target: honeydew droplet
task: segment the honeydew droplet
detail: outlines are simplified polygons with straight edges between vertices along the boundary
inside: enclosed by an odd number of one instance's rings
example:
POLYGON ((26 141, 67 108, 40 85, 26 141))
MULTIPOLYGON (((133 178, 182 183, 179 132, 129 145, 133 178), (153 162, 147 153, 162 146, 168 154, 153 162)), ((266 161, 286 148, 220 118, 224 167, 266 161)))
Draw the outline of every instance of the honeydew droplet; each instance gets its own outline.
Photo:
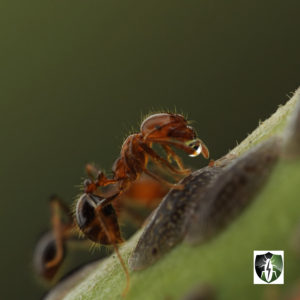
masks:
POLYGON ((195 149, 195 150, 192 154, 188 155, 191 157, 195 157, 199 155, 202 151, 202 145, 201 144, 195 145, 194 144, 193 149, 195 149))

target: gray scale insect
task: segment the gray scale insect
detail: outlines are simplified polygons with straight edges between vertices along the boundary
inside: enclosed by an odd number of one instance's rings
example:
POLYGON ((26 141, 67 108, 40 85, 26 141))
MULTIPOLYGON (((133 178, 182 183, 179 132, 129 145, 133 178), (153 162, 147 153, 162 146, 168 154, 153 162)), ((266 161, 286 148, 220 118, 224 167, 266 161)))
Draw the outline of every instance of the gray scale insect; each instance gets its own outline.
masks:
POLYGON ((280 137, 274 137, 257 146, 239 158, 225 157, 216 162, 214 166, 208 166, 197 171, 188 176, 181 182, 184 186, 184 190, 173 190, 168 193, 159 206, 144 230, 129 260, 129 267, 134 270, 142 269, 152 264, 184 239, 189 243, 198 244, 206 241, 217 234, 234 220, 252 200, 254 195, 265 182, 280 154, 280 137))
POLYGON ((204 197, 206 198, 203 204, 198 204, 193 215, 190 217, 190 225, 185 239, 190 243, 197 244, 204 242, 231 223, 251 202, 254 196, 265 183, 273 167, 277 161, 280 153, 280 138, 274 137, 255 147, 234 161, 226 167, 223 170, 215 181, 213 187, 207 187, 204 197))
POLYGON ((141 269, 154 262, 161 256, 161 254, 166 252, 183 240, 186 233, 189 217, 195 208, 197 202, 202 202, 198 199, 202 192, 214 179, 221 171, 221 167, 206 167, 193 173, 182 180, 179 184, 183 184, 185 188, 182 190, 171 190, 166 196, 150 219, 137 245, 135 250, 131 256, 129 262, 131 269, 141 269))

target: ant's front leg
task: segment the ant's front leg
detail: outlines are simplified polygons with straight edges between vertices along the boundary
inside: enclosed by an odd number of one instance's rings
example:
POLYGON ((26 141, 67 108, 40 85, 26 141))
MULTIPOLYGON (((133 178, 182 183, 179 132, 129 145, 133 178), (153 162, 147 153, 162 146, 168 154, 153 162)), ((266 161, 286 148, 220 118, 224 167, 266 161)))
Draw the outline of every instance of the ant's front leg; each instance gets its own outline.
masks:
POLYGON ((85 180, 84 183, 85 192, 87 193, 98 194, 97 191, 98 187, 103 187, 108 185, 117 183, 118 181, 114 179, 108 179, 104 174, 102 171, 97 171, 97 175, 95 180, 90 179, 95 177, 94 176, 96 168, 94 166, 92 171, 91 167, 90 169, 91 165, 86 165, 90 168, 88 170, 86 166, 86 168, 88 175, 91 178, 85 180))
POLYGON ((157 175, 153 173, 147 169, 145 169, 144 172, 145 173, 152 178, 163 184, 169 188, 174 189, 180 189, 180 190, 184 188, 185 187, 181 184, 173 184, 169 182, 157 175))
POLYGON ((190 170, 185 168, 181 159, 173 150, 170 146, 166 144, 162 144, 162 146, 167 154, 167 155, 169 162, 172 157, 177 164, 180 169, 181 170, 188 173, 192 172, 190 170))
POLYGON ((182 150, 187 153, 192 157, 198 156, 201 153, 204 158, 208 159, 209 157, 209 151, 207 147, 204 143, 203 141, 198 138, 195 139, 190 141, 185 142, 177 141, 171 138, 154 138, 156 139, 151 139, 151 142, 159 143, 160 144, 170 145, 182 150))
MULTIPOLYGON (((145 143, 141 142, 140 145, 147 154, 157 163, 165 166, 174 173, 180 175, 186 175, 190 173, 190 170, 188 170, 188 172, 185 170, 180 170, 171 165, 168 161, 158 155, 152 148, 148 147, 145 143)), ((147 174, 150 176, 152 175, 147 174)))

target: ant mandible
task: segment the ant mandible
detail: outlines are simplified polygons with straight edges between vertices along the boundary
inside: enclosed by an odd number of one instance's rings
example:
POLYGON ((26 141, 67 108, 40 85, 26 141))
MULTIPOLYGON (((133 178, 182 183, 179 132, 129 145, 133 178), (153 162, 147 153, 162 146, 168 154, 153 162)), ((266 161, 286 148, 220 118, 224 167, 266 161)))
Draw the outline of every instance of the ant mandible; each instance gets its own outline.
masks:
MULTIPOLYGON (((189 175, 190 170, 185 168, 180 158, 175 152, 172 147, 182 150, 193 157, 202 154, 204 158, 209 159, 209 151, 205 144, 197 137, 194 129, 188 125, 188 122, 182 115, 169 113, 158 113, 150 116, 143 121, 140 128, 140 132, 131 135, 127 137, 122 146, 120 156, 115 162, 112 169, 113 173, 113 177, 108 179, 103 172, 98 171, 97 174, 94 168, 87 167, 87 172, 90 178, 84 181, 84 193, 81 195, 76 204, 75 215, 76 223, 84 236, 96 243, 113 246, 126 275, 127 283, 122 295, 126 295, 129 288, 129 273, 125 264, 118 250, 118 245, 123 242, 120 232, 116 210, 122 195, 127 192, 132 185, 144 173, 153 179, 170 188, 182 188, 182 186, 171 183, 167 181, 147 168, 149 158, 158 166, 164 167, 172 173, 174 178, 177 176, 189 175), (163 148, 167 155, 167 159, 160 156, 153 148, 153 144, 158 144, 163 148), (112 188, 113 193, 107 196, 102 193, 101 188, 110 185, 112 188), (177 166, 175 166, 171 163, 173 159, 177 166)), ((48 267, 53 267, 58 259, 54 256, 52 260, 47 262, 48 267)), ((53 232, 61 230, 59 226, 55 226, 53 232)), ((55 236, 61 236, 62 234, 55 233, 55 236)), ((57 244, 57 248, 61 245, 57 244)))

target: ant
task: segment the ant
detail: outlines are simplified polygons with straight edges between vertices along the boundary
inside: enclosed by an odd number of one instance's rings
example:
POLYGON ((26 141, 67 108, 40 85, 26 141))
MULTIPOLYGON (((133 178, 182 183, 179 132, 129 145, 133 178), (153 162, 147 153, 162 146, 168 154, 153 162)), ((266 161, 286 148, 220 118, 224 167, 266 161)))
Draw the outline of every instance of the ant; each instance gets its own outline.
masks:
POLYGON ((66 205, 63 202, 57 195, 50 196, 50 205, 52 230, 43 233, 39 239, 34 252, 34 259, 33 261, 36 272, 41 276, 48 281, 52 280, 60 267, 65 257, 66 249, 66 240, 78 240, 78 236, 74 230, 75 226, 75 221, 72 215, 71 209, 66 205))
MULTIPOLYGON (((178 189, 182 189, 183 185, 171 183, 154 172, 149 170, 148 165, 150 158, 156 166, 167 169, 174 179, 191 173, 190 169, 185 168, 181 159, 175 152, 172 147, 182 150, 192 157, 202 154, 204 158, 209 159, 209 151, 205 144, 197 137, 194 129, 188 125, 188 121, 181 115, 169 113, 160 113, 151 115, 142 122, 139 133, 132 134, 126 138, 122 146, 120 155, 113 165, 112 169, 113 173, 112 178, 107 178, 103 172, 99 171, 92 165, 87 165, 86 169, 89 179, 84 180, 84 192, 77 201, 75 211, 75 220, 62 225, 57 218, 53 217, 54 238, 56 242, 56 251, 50 257, 48 254, 48 261, 42 261, 48 269, 55 268, 61 261, 63 257, 63 240, 72 236, 69 228, 74 227, 76 222, 76 224, 85 237, 92 241, 100 244, 113 246, 126 275, 126 287, 123 292, 124 297, 129 289, 129 283, 130 279, 128 270, 119 252, 118 247, 123 241, 120 231, 118 220, 118 211, 123 205, 122 201, 123 195, 129 192, 132 187, 142 176, 146 175, 160 184, 168 188, 178 189), (166 153, 167 159, 160 156, 152 147, 159 144, 166 153), (103 191, 107 185, 109 191, 103 191), (171 163, 173 159, 177 166, 171 163)), ((55 201, 56 205, 60 206, 59 201, 55 201)))
MULTIPOLYGON (((50 206, 52 230, 45 231, 40 237, 35 248, 33 262, 36 273, 47 281, 52 282, 61 266, 65 258, 67 251, 67 241, 83 244, 83 246, 89 247, 88 239, 78 233, 76 222, 71 209, 64 203, 60 197, 56 195, 52 195, 49 200, 50 206)), ((141 204, 141 206, 152 210, 157 207, 161 198, 166 195, 168 190, 158 182, 143 176, 138 181, 134 182, 125 194, 118 199, 119 203, 114 203, 114 208, 118 207, 117 212, 119 217, 126 217, 127 220, 132 221, 134 225, 140 226, 144 222, 144 218, 135 212, 136 204, 141 204), (120 210, 123 214, 120 216, 120 210)), ((97 172, 95 166, 91 164, 86 164, 86 170, 88 174, 97 172)))

